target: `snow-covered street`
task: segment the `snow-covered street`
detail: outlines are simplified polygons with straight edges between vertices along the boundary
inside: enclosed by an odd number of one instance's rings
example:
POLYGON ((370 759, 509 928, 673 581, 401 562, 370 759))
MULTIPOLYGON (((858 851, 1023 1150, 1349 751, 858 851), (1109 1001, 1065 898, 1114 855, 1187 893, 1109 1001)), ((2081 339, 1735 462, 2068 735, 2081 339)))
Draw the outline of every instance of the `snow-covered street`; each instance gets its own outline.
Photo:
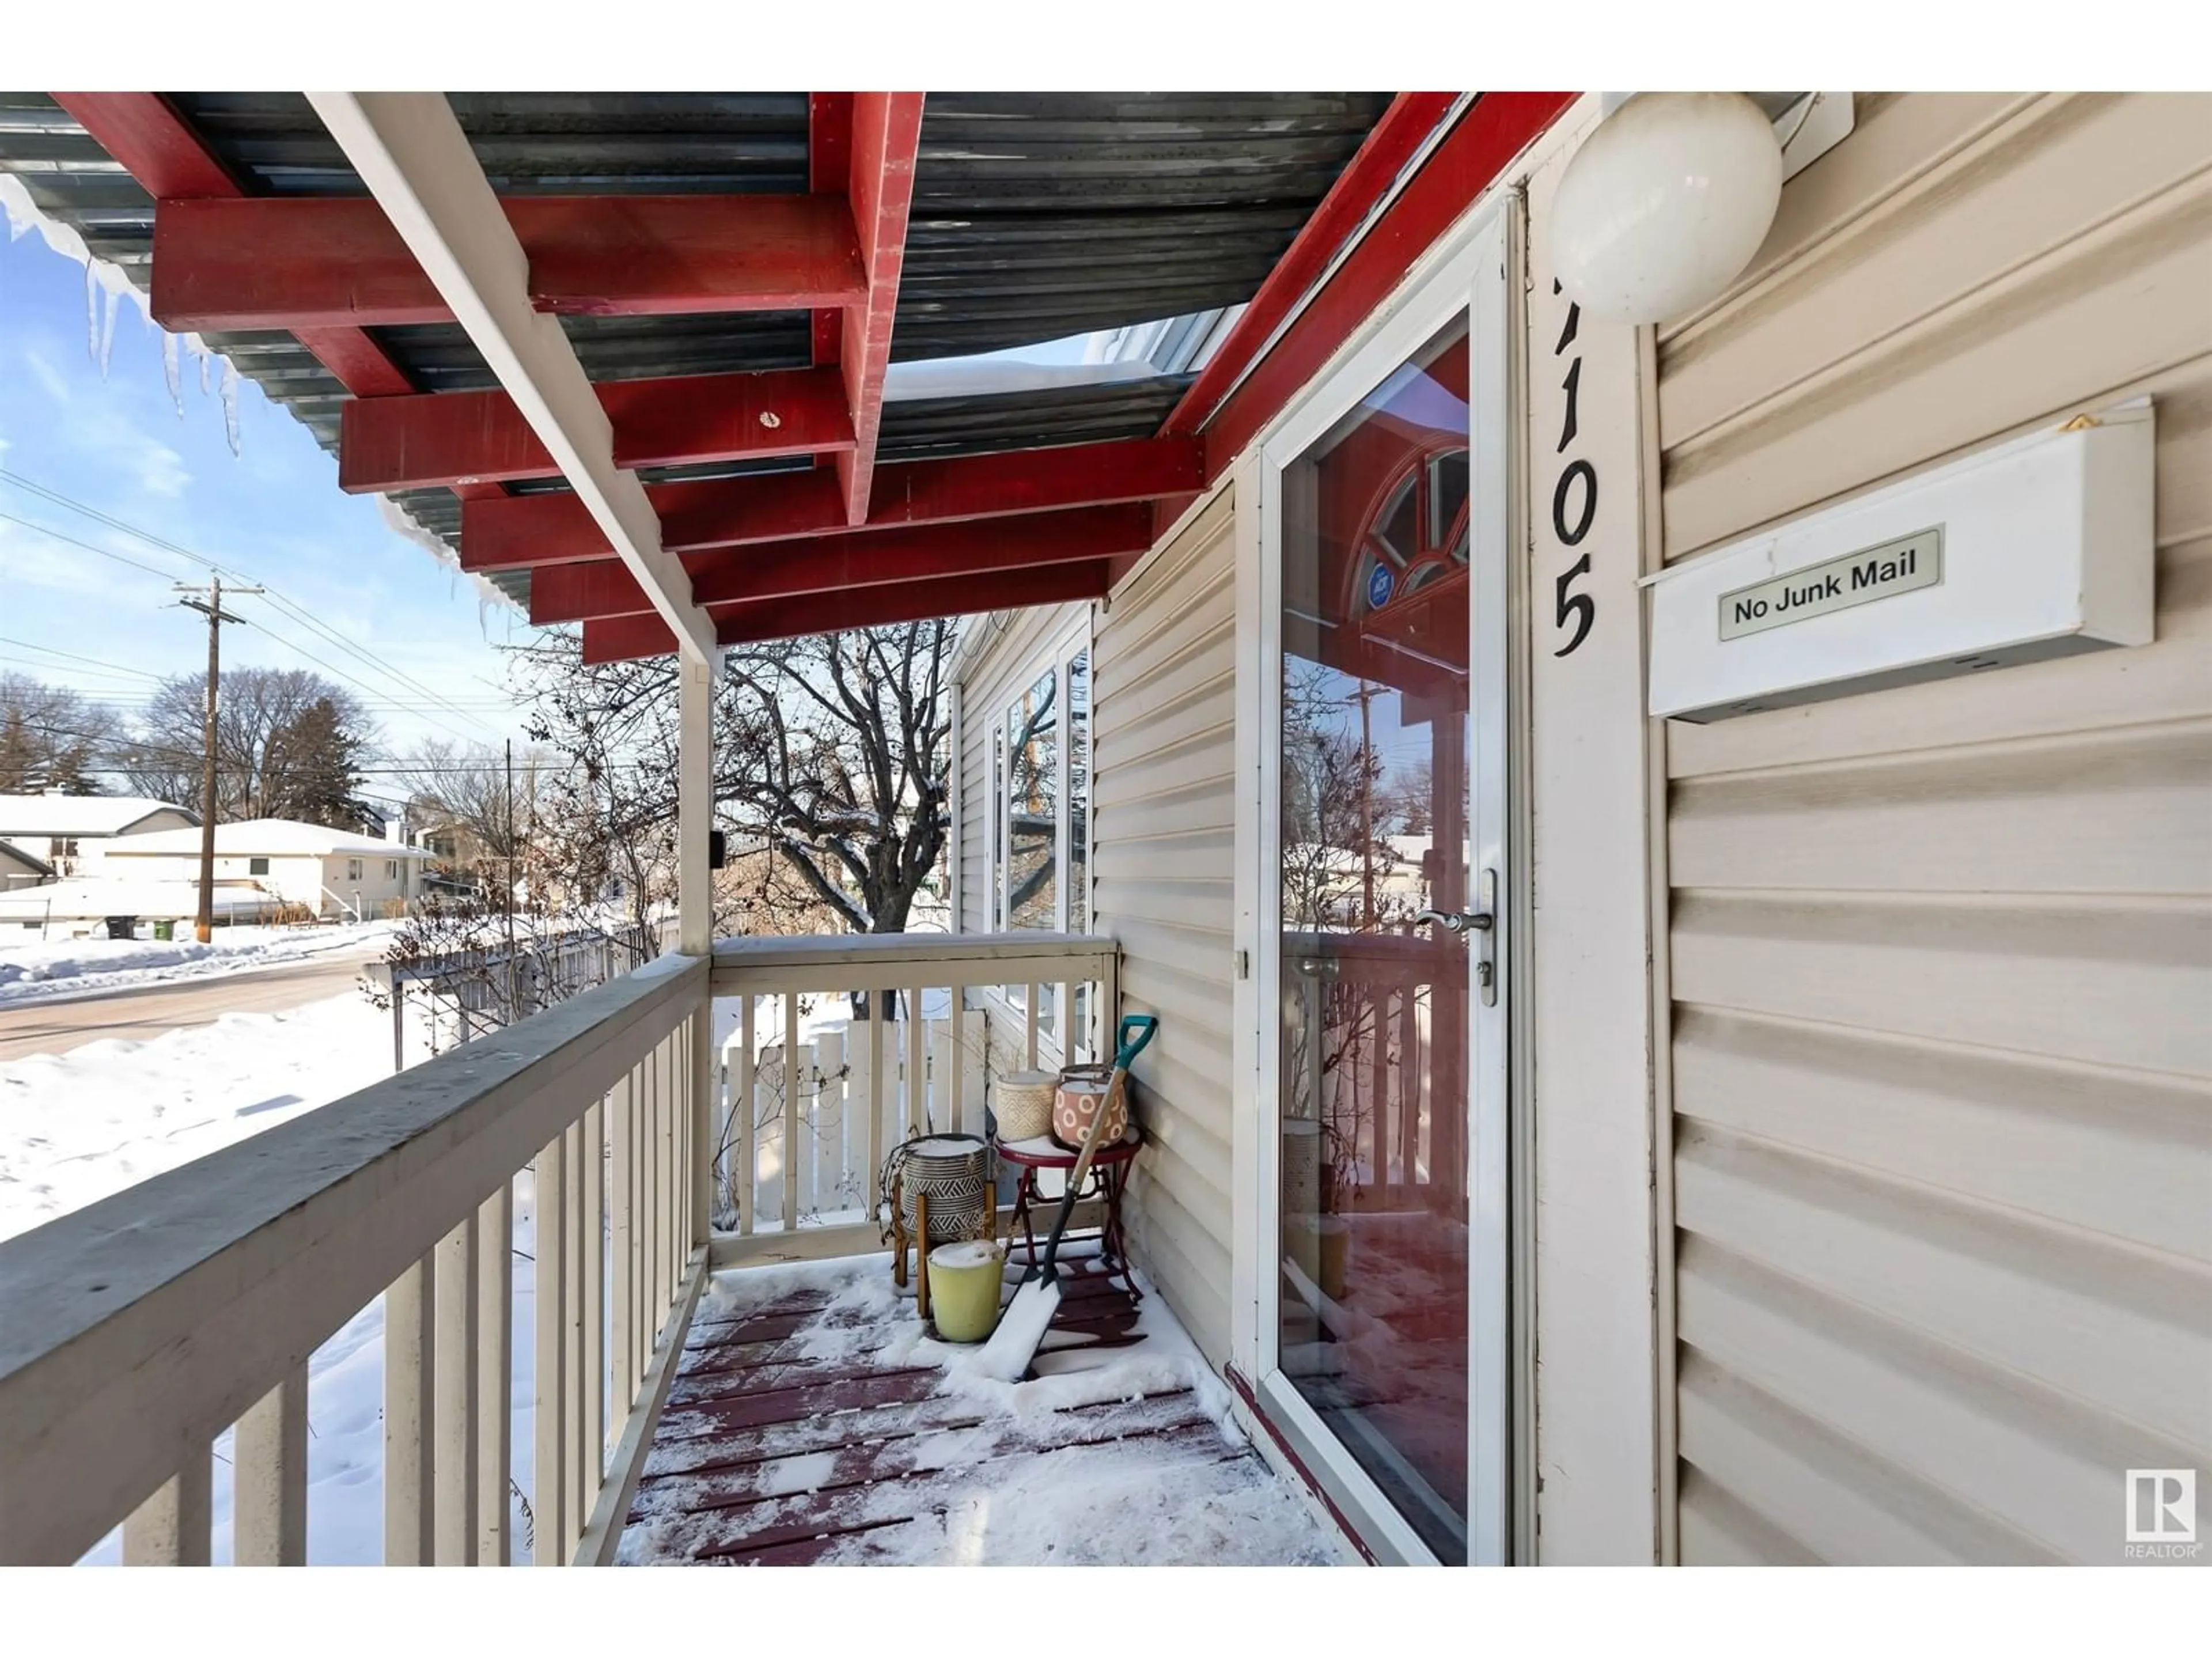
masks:
POLYGON ((211 943, 203 945, 188 937, 174 940, 92 939, 41 940, 34 933, 0 934, 0 1007, 162 982, 196 980, 295 962, 354 954, 368 956, 380 950, 396 924, 380 921, 330 927, 227 927, 216 929, 211 943))

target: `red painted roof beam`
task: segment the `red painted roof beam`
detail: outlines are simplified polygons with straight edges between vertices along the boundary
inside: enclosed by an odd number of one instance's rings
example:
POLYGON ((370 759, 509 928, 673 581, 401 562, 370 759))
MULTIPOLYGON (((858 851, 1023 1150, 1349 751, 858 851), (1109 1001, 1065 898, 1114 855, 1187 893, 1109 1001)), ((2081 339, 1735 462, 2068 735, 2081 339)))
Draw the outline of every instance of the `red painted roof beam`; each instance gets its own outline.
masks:
POLYGON ((924 98, 921 93, 863 93, 853 94, 848 196, 869 278, 866 300, 845 309, 839 355, 856 441, 835 459, 848 525, 858 526, 867 520, 895 314, 915 179, 924 98))
MULTIPOLYGON (((529 293, 538 310, 562 314, 630 315, 783 310, 859 301, 868 288, 851 215, 842 198, 829 196, 515 197, 501 204, 529 258, 529 293)), ((449 321, 453 313, 376 202, 367 198, 252 198, 228 200, 161 200, 156 208, 151 291, 152 314, 167 328, 198 331, 393 325, 449 321)))
MULTIPOLYGON (((623 468, 849 450, 854 441, 842 386, 835 369, 802 369, 602 382, 594 388, 613 426, 615 463, 623 468)), ((506 392, 485 391, 356 400, 344 404, 341 416, 339 483, 349 493, 375 492, 559 476, 559 470, 506 392)))
MULTIPOLYGON (((887 465, 878 471, 864 533, 913 525, 976 520, 1065 508, 1144 501, 1197 490, 1202 483, 1202 447, 1195 439, 1140 439, 887 465)), ((651 485, 647 494, 662 523, 664 547, 684 553, 821 535, 847 530, 842 491, 833 472, 817 471, 651 485)), ((514 496, 465 506, 459 551, 463 568, 476 573, 612 560, 610 543, 576 497, 565 493, 514 496)))
POLYGON ((1245 447, 1403 279, 1414 264, 1528 146, 1573 103, 1573 93, 1486 92, 1480 96, 1253 370, 1207 419, 1204 430, 1209 480, 1219 478, 1245 447))
MULTIPOLYGON (((734 646, 850 629, 890 626, 928 619, 1101 598, 1108 590, 1109 563, 1100 560, 983 575, 963 575, 832 594, 817 594, 710 608, 721 644, 734 646)), ((583 627, 583 659, 589 665, 669 654, 675 650, 673 635, 659 617, 639 616, 586 622, 583 627)))
MULTIPOLYGON (((1152 544, 1151 519, 1144 504, 1134 503, 979 521, 836 535, 685 556, 694 603, 714 606, 1093 561, 1140 553, 1152 544)), ((542 626, 651 612, 653 605, 625 567, 612 560, 551 567, 533 573, 529 606, 532 623, 542 626)))

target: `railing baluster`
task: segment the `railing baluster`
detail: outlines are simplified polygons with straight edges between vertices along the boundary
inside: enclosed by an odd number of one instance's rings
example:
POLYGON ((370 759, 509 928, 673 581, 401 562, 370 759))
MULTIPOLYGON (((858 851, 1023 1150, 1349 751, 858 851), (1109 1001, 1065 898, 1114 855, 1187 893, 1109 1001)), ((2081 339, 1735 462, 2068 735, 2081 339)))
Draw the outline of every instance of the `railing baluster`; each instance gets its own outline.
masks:
POLYGON ((240 1420, 234 1439, 234 1559, 240 1566, 301 1565, 306 1564, 307 1372, 304 1364, 295 1367, 277 1386, 253 1405, 240 1420))
POLYGON ((795 1232, 798 1225, 798 1182, 801 1122, 802 1066, 799 1053, 799 996, 794 992, 785 998, 783 1095, 784 1098, 782 1206, 782 1226, 787 1236, 795 1232))
POLYGON ((632 1187, 634 1180, 632 1079, 627 1075, 617 1083, 609 1097, 610 1188, 611 1322, 612 1334, 611 1377, 608 1430, 603 1446, 618 1438, 636 1396, 638 1369, 635 1334, 635 1296, 631 1262, 633 1243, 632 1187))
POLYGON ((504 1566, 511 1561, 512 1376, 513 1214, 511 1177, 481 1203, 477 1217, 477 1453, 475 1560, 477 1565, 504 1566))
POLYGON ((649 1279, 649 1224, 650 1146, 649 1136, 650 1067, 648 1055, 634 1066, 631 1073, 630 1246, 631 1323, 630 1335, 633 1371, 641 1379, 650 1346, 649 1279))
POLYGON ((565 1266, 563 1137, 556 1134, 543 1149, 534 1164, 534 1315, 532 1555, 537 1565, 558 1565, 565 1559, 564 1541, 568 1530, 562 1506, 566 1484, 564 1461, 565 1373, 562 1359, 566 1318, 563 1281, 565 1266))
POLYGON ((927 1024, 921 1015, 921 992, 917 988, 908 992, 903 1047, 906 1059, 906 1132, 910 1133, 921 1127, 925 1115, 924 1094, 927 1074, 927 1024))
POLYGON ((730 1109, 738 1115, 736 1136, 737 1165, 732 1183, 739 1213, 739 1233, 746 1236, 755 1231, 757 1164, 754 1059, 756 1051, 755 997, 749 990, 740 1000, 739 1054, 730 1109))
POLYGON ((870 992, 869 1049, 867 1100, 868 1164, 866 1177, 870 1193, 885 1159, 885 1104, 882 1085, 884 1068, 884 1032, 891 994, 884 990, 870 992))
POLYGON ((172 1566, 205 1566, 211 1559, 212 1461, 210 1448, 200 1444, 186 1459, 183 1468, 163 1484, 127 1518, 124 1525, 123 1559, 126 1565, 172 1566))
POLYGON ((473 1213, 435 1248, 434 1390, 434 1559, 440 1566, 472 1564, 477 1526, 476 1485, 478 1477, 477 1367, 479 1362, 477 1218, 473 1213))
POLYGON ((582 1527, 586 1504, 583 1333, 585 1263, 587 1243, 585 1192, 586 1150, 580 1123, 571 1123, 563 1133, 563 1340, 562 1355, 563 1395, 561 1423, 563 1439, 563 1555, 582 1527))
POLYGON ((665 1045, 656 1046, 652 1057, 653 1095, 653 1194, 652 1205, 653 1296, 649 1309, 648 1347, 663 1319, 671 1299, 668 1252, 671 1162, 668 1132, 671 1102, 665 1045))
POLYGON ((581 1234, 584 1242, 582 1285, 582 1432, 579 1450, 584 1474, 580 1520, 588 1515, 604 1475, 606 1438, 604 1412, 605 1385, 605 1222, 606 1167, 603 1104, 596 1100, 586 1109, 581 1129, 585 1162, 581 1234))
POLYGON ((386 1291, 384 1472, 386 1565, 428 1565, 434 1554, 433 1469, 434 1456, 434 1395, 432 1373, 435 1346, 435 1250, 405 1271, 386 1291))
POLYGON ((964 1008, 965 986, 957 981, 950 988, 950 1007, 947 1025, 947 1085, 948 1114, 956 1133, 969 1132, 969 1116, 965 1095, 964 1008))
POLYGON ((1039 1030, 1041 988, 1036 982, 1026 986, 1025 1002, 1025 1065, 1030 1069, 1036 1070, 1039 1062, 1039 1030))

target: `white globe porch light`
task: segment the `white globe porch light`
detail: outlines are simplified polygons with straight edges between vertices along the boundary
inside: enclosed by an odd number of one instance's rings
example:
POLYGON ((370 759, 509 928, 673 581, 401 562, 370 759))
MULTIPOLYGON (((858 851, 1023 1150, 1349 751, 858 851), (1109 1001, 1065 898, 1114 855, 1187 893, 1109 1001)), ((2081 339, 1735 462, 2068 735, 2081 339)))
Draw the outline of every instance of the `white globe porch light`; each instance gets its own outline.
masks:
POLYGON ((1553 270, 1566 295, 1595 318, 1641 325, 1680 317, 1717 298, 1747 266, 1766 236, 1778 204, 1783 172, 1781 150, 1766 113, 1741 93, 1647 93, 1636 95, 1601 124, 1569 163, 1554 202, 1551 234, 1553 270))

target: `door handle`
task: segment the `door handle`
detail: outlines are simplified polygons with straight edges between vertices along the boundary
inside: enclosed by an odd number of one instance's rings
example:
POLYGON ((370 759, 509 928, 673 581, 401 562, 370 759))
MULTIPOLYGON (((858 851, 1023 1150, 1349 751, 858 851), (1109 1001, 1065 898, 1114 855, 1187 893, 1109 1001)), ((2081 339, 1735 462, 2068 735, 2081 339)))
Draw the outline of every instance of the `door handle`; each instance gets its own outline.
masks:
POLYGON ((1418 924, 1440 925, 1454 933, 1473 931, 1488 932, 1494 927, 1494 918, 1487 911, 1450 913, 1425 909, 1417 914, 1413 921, 1418 924))
POLYGON ((1496 870, 1486 868, 1480 872, 1478 889, 1480 909, 1453 914, 1425 908, 1413 918, 1417 924, 1440 925, 1455 934, 1475 932, 1482 935, 1475 968, 1481 1003, 1486 1006, 1495 1006, 1498 995, 1495 951, 1497 892, 1496 870))

